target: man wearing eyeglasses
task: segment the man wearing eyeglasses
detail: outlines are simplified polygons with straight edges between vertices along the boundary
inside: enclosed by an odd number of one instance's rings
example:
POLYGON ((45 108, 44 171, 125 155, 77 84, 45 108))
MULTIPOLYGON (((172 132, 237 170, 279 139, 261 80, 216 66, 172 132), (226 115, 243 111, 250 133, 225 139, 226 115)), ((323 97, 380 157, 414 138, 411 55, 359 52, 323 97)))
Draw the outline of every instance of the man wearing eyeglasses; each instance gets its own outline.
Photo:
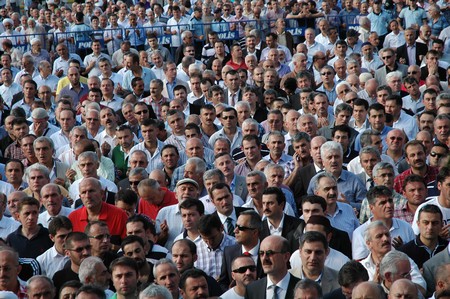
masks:
POLYGON ((288 262, 290 257, 289 248, 289 242, 281 236, 272 235, 267 237, 261 242, 259 254, 264 272, 267 276, 252 283, 247 286, 245 296, 246 299, 286 298, 294 298, 294 288, 299 279, 292 275, 288 271, 288 262))
POLYGON ((264 276, 261 264, 261 261, 258 255, 260 245, 259 236, 261 228, 261 217, 254 211, 243 211, 238 218, 236 222, 236 226, 234 230, 237 244, 225 248, 220 278, 218 280, 222 287, 228 289, 231 281, 235 280, 234 269, 240 268, 234 265, 234 261, 240 256, 245 256, 251 259, 252 263, 255 267, 255 272, 254 270, 255 277, 260 278, 264 276))
POLYGON ((119 246, 113 246, 111 243, 111 237, 108 226, 105 222, 101 221, 92 221, 86 226, 85 231, 89 238, 91 246, 91 255, 98 257, 103 261, 104 265, 108 268, 112 261, 119 256, 115 253, 119 248, 119 246))
POLYGON ((403 77, 407 75, 407 66, 396 61, 396 54, 394 50, 390 48, 386 48, 379 51, 379 56, 384 64, 385 65, 375 71, 375 78, 378 82, 379 86, 387 84, 386 75, 391 72, 395 71, 399 71, 402 73, 403 77))
POLYGON ((54 274, 53 279, 57 293, 63 284, 67 281, 72 280, 79 281, 78 275, 80 266, 82 261, 87 257, 91 256, 91 251, 92 245, 90 245, 89 237, 85 234, 81 232, 72 232, 67 235, 64 244, 64 249, 66 256, 68 256, 70 260, 70 266, 62 269, 54 274))
POLYGON ((257 268, 253 259, 249 256, 238 256, 233 260, 232 265, 232 271, 231 275, 233 280, 236 282, 236 286, 230 289, 219 297, 225 299, 231 299, 241 297, 243 298, 245 294, 246 288, 248 285, 257 279, 256 272, 257 268))

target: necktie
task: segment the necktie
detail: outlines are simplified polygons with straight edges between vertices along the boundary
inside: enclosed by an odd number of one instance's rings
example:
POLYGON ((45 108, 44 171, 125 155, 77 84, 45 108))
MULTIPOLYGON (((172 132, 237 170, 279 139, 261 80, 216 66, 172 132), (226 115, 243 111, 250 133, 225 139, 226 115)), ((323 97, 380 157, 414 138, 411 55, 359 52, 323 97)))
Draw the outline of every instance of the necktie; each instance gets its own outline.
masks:
POLYGON ((233 108, 235 105, 236 94, 232 94, 230 106, 231 105, 233 108))
POLYGON ((226 220, 227 225, 227 229, 228 235, 235 237, 233 236, 235 236, 234 231, 234 227, 232 218, 228 217, 226 220))
POLYGON ((244 256, 251 257, 252 256, 251 253, 250 253, 246 251, 246 252, 243 253, 244 256))
POLYGON ((278 293, 279 287, 277 285, 273 285, 273 295, 272 299, 278 299, 279 297, 278 298, 278 293))
POLYGON ((374 186, 374 182, 372 178, 369 178, 368 181, 370 185, 370 189, 372 189, 374 186))

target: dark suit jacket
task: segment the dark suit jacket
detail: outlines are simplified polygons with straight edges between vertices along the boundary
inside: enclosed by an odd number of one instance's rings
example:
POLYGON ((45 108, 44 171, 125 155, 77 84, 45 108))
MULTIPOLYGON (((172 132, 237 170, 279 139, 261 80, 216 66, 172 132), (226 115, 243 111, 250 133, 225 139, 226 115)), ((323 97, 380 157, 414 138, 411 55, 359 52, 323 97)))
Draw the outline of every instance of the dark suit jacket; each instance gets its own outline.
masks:
MULTIPOLYGON (((438 73, 439 81, 446 81, 447 79, 447 73, 445 69, 441 67, 438 67, 438 73)), ((425 81, 429 74, 429 73, 427 65, 426 65, 422 67, 421 68, 421 79, 425 81)))
MULTIPOLYGON (((428 50, 428 48, 425 44, 416 42, 415 44, 416 50, 416 64, 420 66, 421 61, 420 56, 425 56, 428 50)), ((397 60, 398 62, 400 58, 402 58, 406 59, 406 65, 411 65, 411 63, 408 56, 406 44, 403 45, 397 48, 397 60)))
MULTIPOLYGON (((294 240, 294 234, 296 230, 299 225, 305 226, 305 224, 303 220, 285 214, 284 217, 284 221, 282 231, 282 236, 288 240, 291 245, 290 248, 290 252, 292 253, 299 248, 298 241, 294 240)), ((260 233, 260 239, 262 240, 266 237, 270 235, 270 231, 267 218, 263 221, 262 225, 262 229, 260 233)))
POLYGON ((235 190, 234 194, 235 194, 241 197, 243 200, 245 202, 248 195, 248 191, 246 185, 246 179, 244 176, 236 175, 235 182, 235 190))
POLYGON ((441 265, 445 264, 450 263, 450 256, 448 250, 448 248, 446 248, 434 256, 429 260, 423 264, 423 276, 427 284, 427 294, 432 294, 435 290, 435 272, 437 268, 441 265))
MULTIPOLYGON (((233 260, 237 257, 243 255, 242 248, 242 244, 236 244, 231 246, 225 247, 223 257, 221 272, 221 274, 218 281, 221 287, 228 290, 230 288, 230 284, 233 280, 232 275, 231 265, 233 260)), ((265 276, 265 275, 262 269, 261 262, 258 255, 257 264, 257 278, 261 278, 265 276)))
MULTIPOLYGON (((336 228, 332 227, 332 236, 328 246, 342 253, 351 259, 352 257, 352 253, 351 242, 347 233, 343 231, 336 228)), ((303 235, 304 229, 306 224, 303 220, 303 223, 299 225, 294 233, 293 238, 293 244, 297 244, 297 248, 298 246, 300 237, 303 235)))
MULTIPOLYGON (((257 280, 250 284, 246 287, 245 299, 271 299, 266 297, 267 281, 267 277, 264 277, 264 278, 257 280)), ((294 297, 294 288, 297 283, 300 279, 299 279, 294 276, 290 274, 290 278, 287 291, 285 298, 286 299, 293 299, 294 297)))
POLYGON ((311 163, 303 168, 299 171, 298 175, 292 184, 288 185, 288 187, 292 190, 294 197, 295 200, 297 204, 297 207, 301 207, 301 197, 307 194, 307 190, 311 179, 316 173, 315 167, 313 163, 311 163))
POLYGON ((193 104, 191 104, 189 103, 190 114, 192 115, 193 114, 200 115, 200 110, 201 106, 193 104))
MULTIPOLYGON (((260 61, 260 57, 261 57, 262 50, 256 50, 256 56, 258 61, 260 61)), ((242 52, 243 52, 243 56, 244 58, 248 55, 248 51, 247 48, 244 48, 242 52)))
MULTIPOLYGON (((228 94, 228 88, 225 88, 224 91, 224 98, 225 104, 228 104, 229 103, 228 94)), ((242 100, 243 92, 242 88, 241 90, 240 88, 238 95, 238 97, 235 103, 237 103, 237 102, 242 100)))

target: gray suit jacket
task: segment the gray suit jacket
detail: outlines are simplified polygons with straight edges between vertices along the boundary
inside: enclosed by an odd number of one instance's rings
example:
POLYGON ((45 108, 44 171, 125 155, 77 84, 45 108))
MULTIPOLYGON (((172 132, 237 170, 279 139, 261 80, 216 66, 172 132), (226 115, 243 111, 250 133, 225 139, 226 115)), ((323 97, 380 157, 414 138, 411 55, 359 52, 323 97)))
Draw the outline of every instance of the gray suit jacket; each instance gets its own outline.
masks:
MULTIPOLYGON (((386 85, 386 77, 387 73, 386 70, 386 66, 383 66, 375 71, 375 78, 377 81, 379 85, 386 85)), ((401 64, 397 63, 398 68, 396 70, 402 72, 404 78, 405 77, 407 76, 407 72, 408 66, 401 64)))
POLYGON ((423 276, 427 284, 427 294, 432 294, 435 290, 435 272, 437 268, 441 265, 445 264, 450 263, 450 257, 448 247, 434 256, 429 260, 423 264, 423 276))
POLYGON ((242 199, 245 203, 248 195, 248 191, 246 185, 246 180, 244 176, 236 175, 235 180, 235 190, 234 194, 235 194, 242 198, 242 199))
POLYGON ((325 266, 323 272, 320 285, 321 283, 322 290, 324 295, 338 288, 340 288, 340 286, 338 282, 338 272, 332 269, 325 266))

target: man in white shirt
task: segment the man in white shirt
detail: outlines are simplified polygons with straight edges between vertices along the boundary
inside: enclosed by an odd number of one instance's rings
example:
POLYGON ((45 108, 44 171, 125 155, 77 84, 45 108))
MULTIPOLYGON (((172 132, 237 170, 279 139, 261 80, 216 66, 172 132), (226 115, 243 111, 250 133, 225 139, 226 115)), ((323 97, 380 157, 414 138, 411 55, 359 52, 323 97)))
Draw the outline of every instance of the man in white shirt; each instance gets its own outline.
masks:
POLYGON ((47 228, 48 228, 50 222, 57 216, 68 216, 73 210, 69 208, 62 206, 63 196, 61 193, 60 189, 57 184, 52 183, 43 186, 40 192, 41 196, 41 200, 46 210, 40 214, 38 219, 38 223, 47 228))
POLYGON ((63 216, 56 216, 50 223, 48 227, 49 231, 50 239, 54 242, 54 246, 52 247, 36 258, 40 265, 41 266, 42 274, 52 278, 54 274, 58 271, 63 269, 64 265, 69 261, 69 257, 65 255, 64 248, 64 242, 67 236, 72 230, 72 223, 67 217, 63 216))

